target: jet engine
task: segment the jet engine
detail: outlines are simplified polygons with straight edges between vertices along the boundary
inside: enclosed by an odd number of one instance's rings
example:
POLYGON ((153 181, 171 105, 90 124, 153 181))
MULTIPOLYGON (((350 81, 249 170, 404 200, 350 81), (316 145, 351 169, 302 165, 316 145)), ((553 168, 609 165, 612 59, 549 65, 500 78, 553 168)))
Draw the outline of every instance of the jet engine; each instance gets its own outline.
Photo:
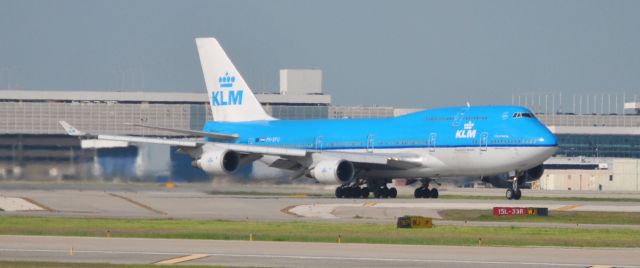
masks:
POLYGON ((352 162, 340 159, 334 160, 325 160, 321 161, 310 170, 308 175, 322 183, 336 183, 344 184, 349 182, 353 180, 355 176, 355 168, 352 162))
POLYGON ((539 165, 524 172, 524 179, 527 181, 533 181, 537 180, 541 178, 544 172, 544 168, 542 164, 539 165))
POLYGON ((240 157, 238 153, 234 151, 229 150, 220 148, 214 148, 213 150, 209 150, 202 154, 201 158, 193 162, 196 166, 201 169, 210 174, 215 175, 225 175, 233 172, 237 170, 239 166, 240 162, 240 157))
MULTIPOLYGON (((543 175, 544 169, 543 165, 541 163, 540 165, 524 171, 519 178, 519 184, 523 186, 525 182, 529 182, 537 180, 543 175)), ((512 188, 512 183, 509 179, 508 174, 501 174, 499 175, 482 177, 482 181, 490 183, 495 187, 500 188, 512 188)))

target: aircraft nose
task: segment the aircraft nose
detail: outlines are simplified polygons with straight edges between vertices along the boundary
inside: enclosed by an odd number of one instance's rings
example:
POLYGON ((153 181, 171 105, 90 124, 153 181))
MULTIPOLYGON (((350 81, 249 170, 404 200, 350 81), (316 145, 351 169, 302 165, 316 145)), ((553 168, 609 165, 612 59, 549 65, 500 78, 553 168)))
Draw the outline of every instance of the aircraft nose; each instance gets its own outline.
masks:
POLYGON ((549 146, 553 146, 557 147, 558 146, 558 142, 557 138, 546 126, 542 125, 541 128, 538 139, 541 144, 549 146))

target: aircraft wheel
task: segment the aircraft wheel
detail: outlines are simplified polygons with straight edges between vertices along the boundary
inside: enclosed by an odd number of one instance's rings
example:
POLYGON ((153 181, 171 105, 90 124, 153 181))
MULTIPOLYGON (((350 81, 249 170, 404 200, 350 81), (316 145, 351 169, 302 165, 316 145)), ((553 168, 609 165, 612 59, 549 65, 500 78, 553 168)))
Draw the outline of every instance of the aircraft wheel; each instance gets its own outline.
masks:
POLYGON ((514 197, 515 193, 513 189, 510 188, 506 190, 506 194, 505 195, 508 200, 512 200, 514 197))
POLYGON ((335 191, 335 194, 336 198, 342 198, 344 197, 343 188, 341 187, 337 187, 335 191))
POLYGON ((414 191, 414 197, 416 198, 420 198, 422 197, 420 191, 421 188, 416 188, 414 191))
POLYGON ((361 196, 361 189, 358 187, 350 187, 349 193, 350 191, 350 197, 353 198, 360 198, 361 196))
POLYGON ((388 190, 389 192, 389 197, 392 198, 396 198, 397 196, 397 189, 394 187, 393 187, 388 190))
POLYGON ((379 197, 380 198, 388 198, 389 196, 389 192, 388 188, 384 187, 382 187, 378 189, 379 197))
POLYGON ((520 200, 522 194, 520 190, 518 189, 519 190, 515 191, 513 198, 513 199, 517 200, 520 200))
POLYGON ((360 191, 362 199, 363 198, 368 198, 370 194, 370 191, 368 187, 362 187, 360 191))
POLYGON ((373 192, 374 198, 381 198, 381 189, 377 188, 379 189, 374 189, 373 192))
POLYGON ((420 197, 423 198, 429 198, 431 197, 429 193, 431 192, 429 190, 425 188, 421 188, 420 191, 420 197))
POLYGON ((439 196, 439 191, 435 188, 434 188, 430 190, 430 194, 429 192, 431 198, 437 199, 439 196))
POLYGON ((343 189, 343 194, 345 198, 352 198, 353 194, 352 196, 352 189, 350 187, 346 187, 344 188, 343 189))

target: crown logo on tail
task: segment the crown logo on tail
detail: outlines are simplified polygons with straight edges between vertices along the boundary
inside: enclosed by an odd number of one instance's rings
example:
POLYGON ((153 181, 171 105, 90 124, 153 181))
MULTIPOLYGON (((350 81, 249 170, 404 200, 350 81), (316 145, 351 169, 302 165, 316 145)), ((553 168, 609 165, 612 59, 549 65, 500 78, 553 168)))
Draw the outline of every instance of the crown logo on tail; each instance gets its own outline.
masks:
POLYGON ((229 76, 228 71, 227 73, 226 71, 224 76, 220 76, 218 80, 221 88, 229 88, 233 87, 233 83, 235 82, 235 77, 233 76, 229 76))

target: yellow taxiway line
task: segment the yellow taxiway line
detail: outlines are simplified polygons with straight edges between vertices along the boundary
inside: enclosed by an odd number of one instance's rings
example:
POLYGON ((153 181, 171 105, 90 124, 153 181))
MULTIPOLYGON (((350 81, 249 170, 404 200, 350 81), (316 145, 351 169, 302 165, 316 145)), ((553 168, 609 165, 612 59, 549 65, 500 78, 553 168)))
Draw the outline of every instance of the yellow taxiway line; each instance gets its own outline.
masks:
POLYGON ((372 207, 376 205, 378 203, 372 202, 367 202, 363 204, 363 207, 372 207))
POLYGON ((193 255, 189 255, 176 258, 169 259, 157 262, 154 264, 161 265, 172 265, 188 261, 204 258, 210 256, 206 254, 191 254, 193 255))
POLYGON ((566 205, 568 206, 564 206, 556 209, 556 211, 561 211, 565 212, 570 210, 581 206, 582 205, 566 205))

